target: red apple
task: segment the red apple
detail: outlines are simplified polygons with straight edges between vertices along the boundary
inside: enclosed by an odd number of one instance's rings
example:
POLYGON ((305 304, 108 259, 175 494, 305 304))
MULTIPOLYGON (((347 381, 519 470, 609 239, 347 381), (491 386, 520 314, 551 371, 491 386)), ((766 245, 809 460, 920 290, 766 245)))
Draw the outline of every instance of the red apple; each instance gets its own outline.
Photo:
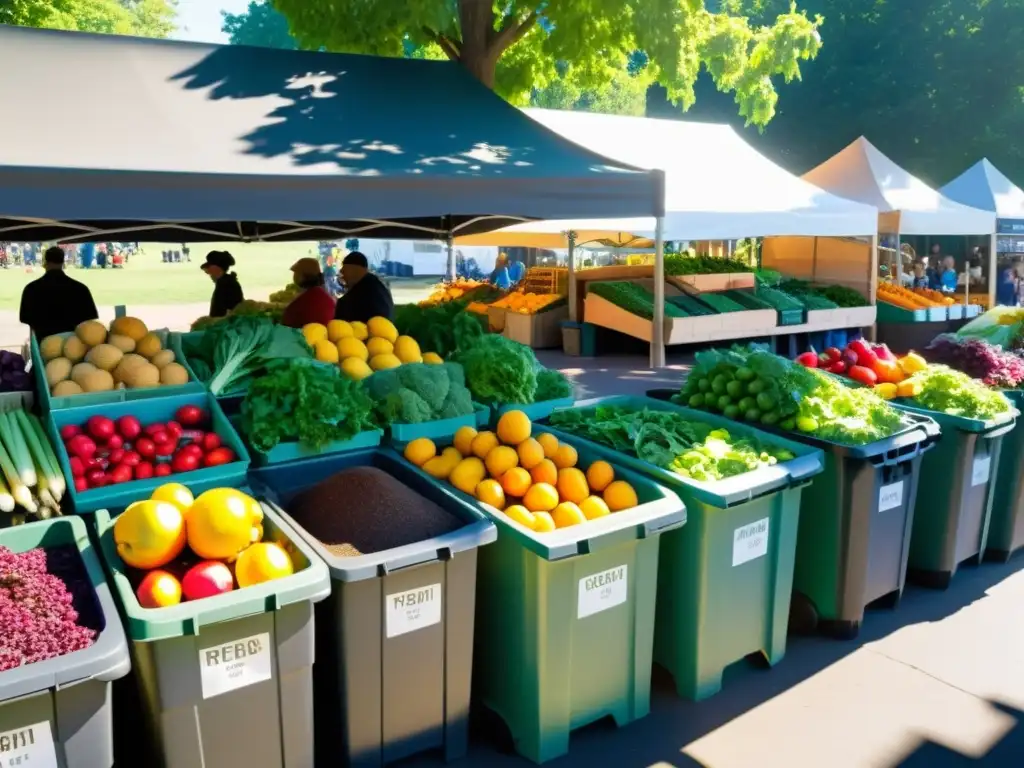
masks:
POLYGON ((189 569, 182 580, 182 589, 186 600, 196 600, 214 596, 232 591, 234 585, 231 571, 224 563, 217 561, 203 561, 189 569))

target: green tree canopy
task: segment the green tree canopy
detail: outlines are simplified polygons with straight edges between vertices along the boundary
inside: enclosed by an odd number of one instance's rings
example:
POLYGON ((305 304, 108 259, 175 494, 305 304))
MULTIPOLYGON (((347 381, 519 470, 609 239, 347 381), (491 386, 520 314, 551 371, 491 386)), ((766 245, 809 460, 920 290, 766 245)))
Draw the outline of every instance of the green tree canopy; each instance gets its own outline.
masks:
POLYGON ((468 71, 514 103, 526 104, 536 89, 543 90, 556 81, 567 80, 582 92, 597 92, 623 73, 638 50, 647 55, 646 77, 664 87, 672 103, 687 110, 695 101, 694 84, 702 70, 707 72, 718 89, 733 94, 739 113, 749 124, 766 125, 775 113, 777 98, 774 79, 789 81, 800 78, 800 62, 816 57, 820 47, 819 18, 811 19, 790 4, 768 24, 756 25, 725 7, 713 12, 703 0, 537 0, 358 0, 272 0, 272 4, 287 17, 292 33, 303 47, 391 56, 407 55, 410 48, 431 48, 462 64, 468 71))
POLYGON ((232 44, 257 46, 282 49, 294 49, 298 47, 296 39, 291 35, 286 18, 264 0, 251 0, 246 10, 239 14, 232 14, 222 11, 223 20, 222 31, 227 34, 232 44))
POLYGON ((14 25, 77 31, 164 38, 175 30, 176 0, 0 0, 0 23, 14 25))

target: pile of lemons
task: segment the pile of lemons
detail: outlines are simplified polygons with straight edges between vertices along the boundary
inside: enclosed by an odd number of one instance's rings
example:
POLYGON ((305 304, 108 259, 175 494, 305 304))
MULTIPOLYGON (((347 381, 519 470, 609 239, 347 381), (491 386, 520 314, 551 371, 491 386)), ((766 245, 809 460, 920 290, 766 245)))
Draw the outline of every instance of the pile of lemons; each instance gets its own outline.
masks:
POLYGON ((577 467, 578 455, 574 447, 545 432, 532 438, 532 423, 523 411, 508 411, 500 417, 495 432, 463 427, 455 434, 453 444, 439 453, 434 442, 426 438, 413 439, 404 449, 405 458, 435 478, 447 481, 459 490, 498 510, 529 530, 540 533, 577 525, 637 506, 637 492, 628 482, 615 479, 614 467, 604 461, 595 461, 584 471, 577 467))
POLYGON ((422 353, 416 340, 409 336, 400 335, 392 322, 384 317, 373 317, 367 323, 333 320, 327 326, 317 323, 307 324, 301 329, 306 341, 314 351, 316 359, 322 362, 338 364, 344 374, 355 380, 364 379, 375 371, 388 369, 411 363, 442 364, 443 360, 435 352, 422 353))

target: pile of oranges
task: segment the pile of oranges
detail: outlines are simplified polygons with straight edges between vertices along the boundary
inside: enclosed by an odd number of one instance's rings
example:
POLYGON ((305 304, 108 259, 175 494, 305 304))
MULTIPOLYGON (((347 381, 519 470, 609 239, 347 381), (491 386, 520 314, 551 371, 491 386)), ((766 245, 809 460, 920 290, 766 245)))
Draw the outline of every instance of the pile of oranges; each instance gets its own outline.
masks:
POLYGON ((494 431, 478 431, 471 427, 463 427, 454 436, 453 444, 439 453, 433 440, 422 438, 409 442, 404 451, 405 458, 435 478, 447 481, 459 490, 496 509, 530 530, 540 533, 577 525, 637 506, 637 492, 628 482, 616 479, 613 467, 605 461, 594 461, 585 471, 577 466, 578 454, 574 447, 546 432, 532 437, 532 423, 523 411, 509 411, 502 415, 494 431))

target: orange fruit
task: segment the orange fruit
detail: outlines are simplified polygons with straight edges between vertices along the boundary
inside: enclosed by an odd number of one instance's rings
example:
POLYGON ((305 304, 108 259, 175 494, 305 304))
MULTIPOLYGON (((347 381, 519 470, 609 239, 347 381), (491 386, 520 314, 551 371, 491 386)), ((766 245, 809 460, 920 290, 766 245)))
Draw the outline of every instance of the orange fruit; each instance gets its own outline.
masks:
POLYGON ((472 451, 471 447, 474 439, 478 433, 476 429, 470 426, 464 426, 459 428, 454 437, 453 444, 463 457, 469 456, 472 451))
POLYGON ((482 481, 476 486, 475 495, 478 500, 500 510, 505 508, 505 496, 501 485, 497 480, 491 479, 487 479, 482 481))
POLYGON ((557 482, 558 476, 558 471, 554 463, 549 459, 544 459, 529 472, 534 483, 547 483, 554 486, 557 482))
POLYGON ((530 473, 521 467, 513 467, 502 475, 500 481, 505 494, 510 497, 522 497, 526 494, 533 482, 530 473))
POLYGON ((614 471, 612 467, 608 462, 602 461, 594 461, 587 470, 586 476, 588 484, 593 491, 600 492, 604 490, 614 479, 614 471))
POLYGON ((578 460, 578 455, 576 449, 570 445, 561 442, 553 459, 554 465, 560 469, 575 467, 578 460))
POLYGON ((575 503, 569 502, 562 502, 556 507, 552 513, 552 517, 557 527, 562 528, 569 527, 583 523, 587 519, 579 507, 575 503))
POLYGON ((589 496, 579 504, 580 509, 588 520, 592 520, 609 515, 610 511, 604 500, 598 496, 589 496))
POLYGON ((553 459, 559 447, 559 442, 555 436, 550 433, 542 433, 535 438, 542 447, 546 458, 553 459))
POLYGON ((544 449, 536 439, 530 438, 519 444, 517 450, 520 466, 527 470, 531 470, 545 459, 544 449))
POLYGON ((532 426, 530 419, 523 411, 518 410, 506 411, 500 418, 496 428, 498 438, 506 445, 516 446, 525 441, 530 437, 532 426))
POLYGON ((541 533, 554 531, 557 527, 550 513, 542 511, 534 512, 534 532, 541 533))
POLYGON ((451 472, 449 476, 449 482, 461 491, 468 494, 473 495, 478 485, 486 476, 486 469, 482 460, 475 457, 469 457, 460 461, 451 472))
POLYGON ((485 458, 485 464, 491 477, 498 478, 502 477, 507 471, 518 465, 518 455, 514 448, 507 446, 497 446, 488 453, 485 458))
POLYGON ((608 485, 603 494, 603 498, 611 511, 615 512, 634 507, 638 505, 638 499, 635 491, 629 483, 621 481, 615 481, 608 485))
POLYGON ((535 483, 528 490, 523 498, 523 505, 527 507, 530 511, 536 512, 540 511, 549 512, 557 507, 559 502, 558 492, 554 486, 546 483, 535 483))
POLYGON ((584 473, 576 467, 559 470, 558 474, 557 487, 561 500, 578 504, 588 497, 590 493, 584 473))
POLYGON ((505 514, 511 519, 530 530, 534 530, 536 523, 536 519, 534 514, 521 505, 514 505, 509 507, 505 510, 505 514))
POLYGON ((437 450, 435 444, 429 438, 416 438, 406 445, 403 454, 406 459, 417 466, 421 467, 437 455, 437 450))
POLYGON ((481 459, 485 459, 489 452, 499 445, 498 437, 492 432, 488 431, 484 431, 477 434, 473 439, 471 443, 471 453, 481 459))

